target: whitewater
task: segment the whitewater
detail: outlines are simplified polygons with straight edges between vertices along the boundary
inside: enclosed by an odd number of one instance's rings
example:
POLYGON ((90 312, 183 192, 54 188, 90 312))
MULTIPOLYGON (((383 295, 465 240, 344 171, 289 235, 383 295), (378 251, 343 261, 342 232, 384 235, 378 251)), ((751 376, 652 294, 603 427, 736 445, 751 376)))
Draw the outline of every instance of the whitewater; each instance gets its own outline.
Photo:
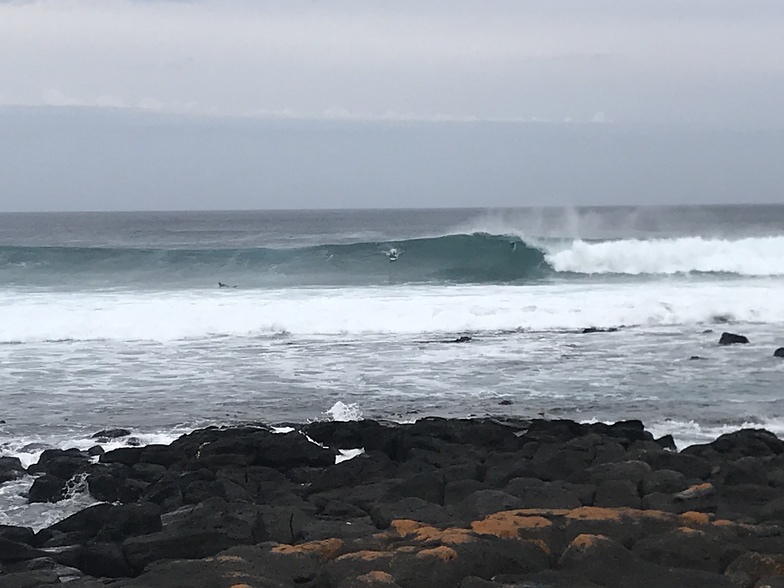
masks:
MULTIPOLYGON (((582 421, 640 418, 656 434, 673 434, 679 446, 707 440, 743 425, 764 427, 784 435, 784 362, 772 354, 784 341, 784 206, 628 209, 154 213, 0 214, 0 455, 14 455, 31 464, 45 447, 91 447, 93 432, 110 427, 127 427, 132 435, 117 444, 163 442, 198 426, 255 422, 280 425, 317 419, 376 418, 407 422, 426 415, 571 418, 582 421), (749 345, 723 348, 716 343, 723 330, 748 335, 749 345)), ((10 484, 0 488, 0 521, 40 525, 84 504, 78 487, 67 505, 28 507, 10 484)))

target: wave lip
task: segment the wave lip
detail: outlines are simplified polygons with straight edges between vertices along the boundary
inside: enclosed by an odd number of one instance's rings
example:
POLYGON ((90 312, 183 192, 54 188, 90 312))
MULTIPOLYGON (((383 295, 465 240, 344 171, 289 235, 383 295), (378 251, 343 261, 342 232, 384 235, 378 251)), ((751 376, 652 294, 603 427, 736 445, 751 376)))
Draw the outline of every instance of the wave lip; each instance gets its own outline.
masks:
POLYGON ((731 240, 716 238, 692 237, 646 240, 630 239, 594 242, 577 240, 559 249, 552 247, 544 257, 556 272, 584 274, 669 275, 696 273, 728 274, 751 277, 784 276, 784 236, 767 236, 731 240))

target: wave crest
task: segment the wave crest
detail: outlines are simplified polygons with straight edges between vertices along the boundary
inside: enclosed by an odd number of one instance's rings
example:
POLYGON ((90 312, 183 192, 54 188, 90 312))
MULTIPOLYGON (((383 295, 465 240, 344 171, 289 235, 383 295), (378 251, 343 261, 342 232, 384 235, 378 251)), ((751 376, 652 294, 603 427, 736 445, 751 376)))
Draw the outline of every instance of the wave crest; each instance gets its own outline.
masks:
POLYGON ((583 274, 669 275, 695 273, 720 273, 751 277, 784 276, 784 236, 770 236, 731 240, 715 238, 692 237, 665 239, 639 240, 635 239, 592 242, 577 240, 560 247, 551 247, 545 258, 555 271, 583 274))

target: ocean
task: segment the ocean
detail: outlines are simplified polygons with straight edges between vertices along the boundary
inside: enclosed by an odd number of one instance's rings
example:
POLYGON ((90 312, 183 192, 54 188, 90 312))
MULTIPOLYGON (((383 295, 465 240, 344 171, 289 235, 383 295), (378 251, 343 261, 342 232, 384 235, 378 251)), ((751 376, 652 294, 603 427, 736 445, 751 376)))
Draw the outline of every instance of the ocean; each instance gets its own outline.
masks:
MULTIPOLYGON (((784 362, 772 355, 784 342, 784 205, 625 208, 75 213, 0 214, 0 455, 17 456, 30 465, 46 447, 91 447, 93 432, 114 427, 128 428, 133 435, 107 444, 165 442, 197 427, 252 422, 278 424, 315 420, 367 418, 411 421, 424 416, 504 416, 605 421, 640 418, 655 435, 672 434, 680 448, 746 425, 784 434, 784 362), (723 347, 716 344, 723 330, 747 335, 750 344, 723 347)), ((30 479, 0 485, 0 524, 27 524, 39 528, 90 503, 77 483, 70 500, 54 505, 27 505, 22 495, 30 479)))

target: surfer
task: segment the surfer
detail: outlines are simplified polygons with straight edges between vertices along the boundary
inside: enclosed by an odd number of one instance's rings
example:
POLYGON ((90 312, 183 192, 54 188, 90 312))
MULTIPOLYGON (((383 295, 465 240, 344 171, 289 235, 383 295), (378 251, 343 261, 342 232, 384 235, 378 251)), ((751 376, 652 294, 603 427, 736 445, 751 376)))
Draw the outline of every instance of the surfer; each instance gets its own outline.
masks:
POLYGON ((226 283, 218 282, 219 289, 220 288, 237 288, 236 284, 231 286, 227 284, 226 283))
POLYGON ((393 262, 397 260, 399 256, 399 251, 395 248, 391 248, 386 254, 390 262, 393 262))

